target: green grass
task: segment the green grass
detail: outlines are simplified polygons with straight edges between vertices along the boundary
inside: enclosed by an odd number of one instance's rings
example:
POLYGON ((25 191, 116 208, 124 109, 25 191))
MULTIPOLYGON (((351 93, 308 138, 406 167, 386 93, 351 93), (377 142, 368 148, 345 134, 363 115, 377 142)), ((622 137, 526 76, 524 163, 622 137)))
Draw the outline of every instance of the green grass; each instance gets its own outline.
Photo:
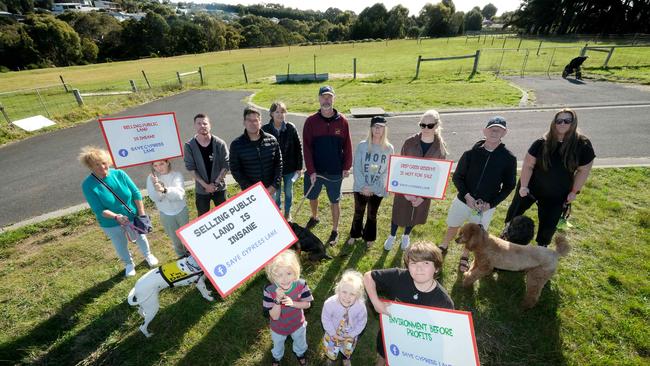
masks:
MULTIPOLYGON (((252 365, 269 363, 271 341, 261 309, 261 292, 266 280, 263 275, 256 276, 224 300, 208 303, 192 287, 161 291, 161 309, 149 329, 157 334, 146 340, 137 328, 142 321, 135 309, 126 304, 126 295, 137 279, 123 279, 123 270, 110 243, 104 236, 89 213, 85 212, 0 234, 0 302, 4 311, 0 321, 0 359, 11 364, 89 364, 142 365, 177 364, 252 365)), ((461 248, 452 247, 446 259, 440 280, 448 290, 458 309, 472 311, 481 361, 485 365, 647 365, 650 360, 650 336, 648 332, 650 284, 650 209, 650 168, 627 168, 623 169, 595 169, 574 206, 572 222, 576 227, 568 232, 572 253, 562 260, 557 274, 545 288, 536 308, 523 312, 518 305, 523 297, 524 282, 522 274, 500 272, 479 282, 471 289, 461 288, 456 270, 461 248)), ((368 252, 359 241, 354 247, 340 245, 330 251, 336 257, 328 262, 312 263, 303 258, 303 271, 316 299, 311 309, 307 311, 309 355, 316 365, 322 362, 317 346, 321 336, 320 313, 323 301, 332 294, 335 280, 347 268, 368 269, 396 266, 401 262, 401 251, 384 252, 380 245, 389 228, 391 199, 382 203, 379 215, 379 240, 368 252)), ((452 188, 446 200, 432 205, 428 223, 415 229, 411 239, 439 242, 444 232, 446 212, 455 193, 452 188)), ((377 314, 370 310, 368 326, 354 354, 355 365, 371 365, 374 359, 375 336, 378 326, 377 314)), ((155 221, 156 229, 149 237, 155 252, 162 261, 173 260, 173 251, 159 224, 155 221)), ((345 242, 350 223, 353 203, 351 195, 345 195, 342 204, 341 242, 345 242)), ((322 223, 314 230, 319 237, 326 238, 330 228, 328 208, 322 205, 322 223)), ((507 202, 498 208, 490 232, 497 233, 501 228, 507 202)), ((306 223, 308 211, 306 205, 297 217, 297 222, 306 223)), ((288 348, 287 364, 296 365, 288 348)), ((143 262, 138 267, 138 276, 147 270, 143 262)))
MULTIPOLYGON (((289 64, 291 73, 314 73, 314 55, 317 73, 330 72, 332 84, 338 91, 337 107, 344 112, 355 106, 379 106, 390 112, 425 110, 431 108, 516 106, 519 100, 519 91, 493 75, 497 71, 503 74, 519 74, 525 59, 527 73, 545 74, 550 63, 552 72, 557 75, 570 59, 578 55, 583 42, 545 41, 538 55, 539 41, 531 39, 522 41, 519 50, 501 51, 501 47, 516 49, 519 45, 518 39, 486 38, 484 42, 458 37, 435 39, 398 41, 250 49, 69 67, 0 73, 0 102, 13 120, 37 114, 47 115, 46 108, 58 124, 44 131, 71 126, 97 116, 116 112, 124 108, 177 92, 176 71, 187 72, 203 67, 206 84, 204 88, 250 90, 258 93, 252 101, 265 107, 278 98, 284 100, 292 112, 312 112, 316 106, 317 83, 282 85, 275 84, 274 75, 286 73, 289 64), (134 96, 87 98, 85 108, 78 108, 72 93, 65 93, 59 78, 60 74, 71 88, 77 88, 84 92, 130 90, 129 80, 134 80, 142 93, 134 96), (418 80, 413 80, 418 54, 425 58, 474 54, 478 48, 483 49, 479 65, 479 75, 469 80, 473 59, 422 63, 418 80), (358 80, 352 80, 353 61, 356 57, 358 80), (147 91, 142 69, 155 89, 147 91), (241 64, 246 66, 249 83, 245 83, 241 64), (41 88, 42 104, 33 88, 41 88)), ((606 54, 589 51, 590 59, 585 65, 588 75, 593 72, 596 77, 614 80, 626 80, 643 83, 650 83, 650 48, 626 48, 615 51, 607 70, 599 70, 606 54)), ((28 133, 9 128, 3 119, 0 123, 0 144, 22 139, 43 132, 28 133)), ((190 87, 198 87, 196 77, 192 75, 190 87)))

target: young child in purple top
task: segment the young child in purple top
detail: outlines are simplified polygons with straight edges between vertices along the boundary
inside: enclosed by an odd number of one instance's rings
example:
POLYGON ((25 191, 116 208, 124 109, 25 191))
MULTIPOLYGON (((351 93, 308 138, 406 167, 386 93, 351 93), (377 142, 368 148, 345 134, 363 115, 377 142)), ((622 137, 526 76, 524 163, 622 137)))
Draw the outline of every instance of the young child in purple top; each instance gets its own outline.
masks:
POLYGON ((284 353, 285 341, 289 335, 293 340, 293 349, 300 365, 307 365, 306 352, 308 348, 306 338, 306 323, 303 309, 310 308, 313 297, 305 280, 300 278, 300 266, 298 257, 294 251, 286 250, 273 259, 266 267, 267 277, 272 283, 265 287, 263 293, 263 308, 270 318, 270 331, 273 342, 272 354, 273 358, 272 366, 279 366, 284 353))
POLYGON ((321 345, 328 360, 328 365, 333 365, 337 358, 341 352, 343 365, 347 366, 351 365, 350 359, 356 345, 358 337, 365 327, 367 322, 367 313, 365 304, 363 280, 362 274, 353 270, 346 270, 335 288, 335 294, 326 300, 323 307, 321 319, 325 333, 321 345))

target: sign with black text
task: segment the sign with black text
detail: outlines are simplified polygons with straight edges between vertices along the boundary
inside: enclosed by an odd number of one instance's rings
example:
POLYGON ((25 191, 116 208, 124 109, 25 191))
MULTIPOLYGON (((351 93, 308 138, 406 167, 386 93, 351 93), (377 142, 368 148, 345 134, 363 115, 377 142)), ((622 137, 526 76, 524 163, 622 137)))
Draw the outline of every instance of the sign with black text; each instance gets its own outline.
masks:
POLYGON ((175 115, 172 111, 165 113, 137 116, 109 118, 102 118, 98 120, 111 157, 116 168, 124 168, 182 156, 183 152, 175 115))
POLYGON ((176 233, 203 270, 221 296, 225 297, 238 288, 241 284, 260 270, 272 259, 295 242, 297 238, 278 209, 268 192, 260 182, 241 192, 217 207, 180 228, 176 233))
POLYGON ((380 314, 380 324, 384 339, 384 348, 387 364, 391 366, 480 366, 471 313, 463 311, 444 309, 383 300, 390 304, 389 309, 390 315, 380 314))
POLYGON ((389 161, 387 185, 387 191, 400 194, 417 196, 435 199, 444 199, 445 194, 448 183, 448 179, 451 172, 453 161, 436 159, 411 157, 407 156, 391 155, 389 161))

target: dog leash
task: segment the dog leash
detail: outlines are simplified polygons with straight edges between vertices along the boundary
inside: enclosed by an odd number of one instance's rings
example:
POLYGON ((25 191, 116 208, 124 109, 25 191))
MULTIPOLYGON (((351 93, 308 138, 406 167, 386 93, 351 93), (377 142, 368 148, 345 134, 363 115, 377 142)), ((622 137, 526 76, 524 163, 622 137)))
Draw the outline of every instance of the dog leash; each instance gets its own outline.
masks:
MULTIPOLYGON (((304 203, 309 195, 309 194, 315 185, 316 181, 312 183, 307 191, 303 197, 300 203, 295 211, 295 216, 297 217, 304 203)), ((339 179, 330 179, 321 175, 316 174, 316 180, 321 179, 331 182, 338 182, 343 180, 343 176, 339 179)), ((306 176, 305 179, 307 178, 306 176)))

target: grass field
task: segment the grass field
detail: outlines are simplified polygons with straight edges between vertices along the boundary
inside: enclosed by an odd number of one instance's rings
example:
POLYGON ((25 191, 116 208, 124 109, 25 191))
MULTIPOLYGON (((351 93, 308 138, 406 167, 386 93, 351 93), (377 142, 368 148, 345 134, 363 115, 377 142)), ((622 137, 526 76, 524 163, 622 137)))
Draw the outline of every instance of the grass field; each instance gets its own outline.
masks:
MULTIPOLYGON (((495 76, 496 72, 507 74, 533 73, 544 74, 549 70, 556 76, 568 61, 579 54, 583 42, 544 41, 538 53, 539 41, 531 39, 520 42, 517 38, 485 38, 480 41, 458 37, 449 38, 344 44, 251 49, 80 66, 34 70, 0 74, 0 102, 13 120, 37 114, 46 115, 46 109, 59 125, 50 129, 70 126, 100 115, 109 114, 177 91, 176 72, 194 71, 203 67, 207 89, 245 89, 257 92, 253 102, 267 106, 272 100, 283 99, 293 112, 307 112, 313 110, 314 83, 283 85, 275 84, 275 74, 286 74, 288 66, 291 73, 329 73, 338 95, 337 107, 344 112, 355 106, 379 106, 390 112, 419 111, 431 108, 516 106, 519 100, 519 91, 495 76), (134 80, 141 91, 139 95, 105 98, 86 98, 85 108, 78 108, 72 94, 64 92, 59 76, 72 88, 77 88, 84 92, 130 90, 129 80, 134 80), (469 80, 473 59, 422 63, 419 80, 414 78, 418 54, 426 58, 475 54, 476 49, 482 49, 478 75, 469 80), (352 80, 353 59, 357 60, 358 79, 352 80), (146 88, 143 70, 153 87, 152 91, 146 88), (241 65, 245 65, 249 82, 245 82, 241 65), (42 88, 40 99, 33 88, 42 88)), ((589 52, 590 58, 585 65, 588 75, 593 74, 599 78, 650 83, 650 48, 623 48, 615 51, 609 63, 610 69, 600 69, 606 53, 589 52)), ((8 128, 3 120, 0 124, 0 144, 25 138, 31 134, 8 128)), ((198 87, 196 77, 190 77, 191 87, 198 87)))
MULTIPOLYGON (((181 364, 248 365, 269 364, 271 341, 261 309, 261 290, 267 279, 259 274, 224 300, 208 303, 192 288, 166 290, 161 293, 161 309, 149 329, 157 334, 146 340, 137 328, 142 321, 135 308, 127 306, 126 295, 137 279, 126 279, 109 241, 105 238, 91 215, 85 212, 0 234, 0 301, 4 310, 0 322, 0 360, 7 364, 152 365, 181 364)), ((446 258, 440 281, 448 290, 458 309, 472 311, 482 365, 647 365, 650 361, 650 334, 647 326, 650 315, 650 208, 650 168, 626 168, 622 169, 595 169, 574 206, 572 222, 575 226, 568 234, 572 249, 571 254, 562 260, 557 274, 543 291, 539 305, 530 311, 522 311, 518 306, 524 291, 523 275, 516 273, 498 272, 467 290, 459 286, 457 268, 460 249, 454 246, 446 258)), ((379 240, 368 252, 360 241, 354 246, 339 245, 331 250, 334 260, 320 263, 303 262, 304 272, 316 299, 311 309, 307 311, 309 355, 315 365, 322 363, 317 347, 321 336, 320 313, 323 301, 332 294, 335 280, 348 267, 362 271, 399 265, 402 251, 383 252, 381 245, 389 227, 391 198, 382 203, 379 215, 379 240)), ((411 240, 440 241, 445 229, 445 215, 455 191, 449 190, 446 200, 432 205, 428 223, 415 229, 411 240)), ((371 365, 374 359, 375 334, 378 328, 377 315, 369 309, 369 323, 354 355, 355 365, 371 365)), ((173 250, 156 221, 156 231, 149 237, 155 252, 162 261, 173 260, 173 250)), ((352 213, 352 197, 345 194, 342 204, 341 242, 346 241, 352 213)), ((314 230, 319 237, 326 238, 330 228, 328 209, 322 206, 322 223, 314 230)), ((505 202, 497 211, 490 232, 497 233, 501 228, 506 206, 505 202)), ((296 221, 306 223, 308 210, 305 206, 296 221)), ((286 358, 288 366, 296 364, 288 349, 286 358)), ((138 277, 148 271, 143 263, 138 266, 138 277)))

